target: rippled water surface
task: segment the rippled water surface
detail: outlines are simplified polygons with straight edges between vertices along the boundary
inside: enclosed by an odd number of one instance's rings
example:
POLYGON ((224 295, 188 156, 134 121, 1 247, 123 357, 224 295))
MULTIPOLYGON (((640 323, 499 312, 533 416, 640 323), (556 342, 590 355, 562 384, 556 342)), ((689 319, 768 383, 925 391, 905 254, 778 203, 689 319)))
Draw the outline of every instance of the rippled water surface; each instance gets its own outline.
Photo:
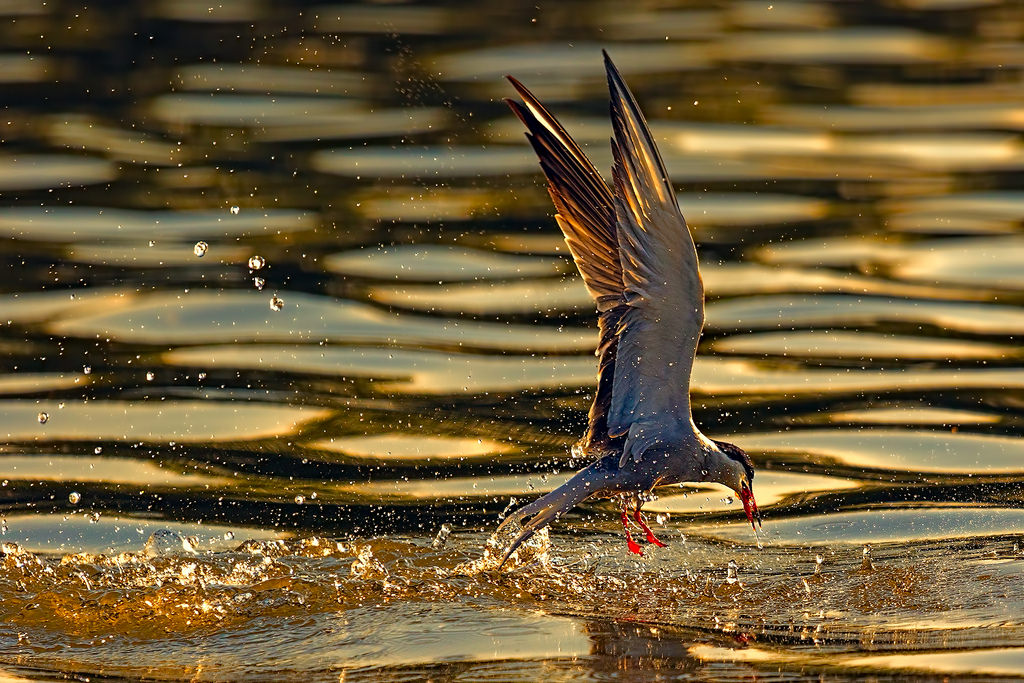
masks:
POLYGON ((0 681, 84 677, 210 680, 822 680, 1024 676, 1024 8, 1017 2, 922 0, 819 2, 362 4, 145 2, 93 4, 0 0, 0 497, 0 681), (576 467, 569 449, 583 429, 595 376, 593 308, 555 227, 536 161, 501 98, 512 94, 501 75, 514 73, 555 109, 602 169, 611 165, 601 47, 613 55, 647 112, 699 247, 708 295, 707 324, 694 374, 695 418, 707 434, 738 443, 753 454, 765 527, 759 542, 727 491, 700 486, 662 490, 648 509, 668 547, 629 557, 609 503, 586 504, 530 544, 500 573, 493 530, 504 511, 562 483, 576 467))

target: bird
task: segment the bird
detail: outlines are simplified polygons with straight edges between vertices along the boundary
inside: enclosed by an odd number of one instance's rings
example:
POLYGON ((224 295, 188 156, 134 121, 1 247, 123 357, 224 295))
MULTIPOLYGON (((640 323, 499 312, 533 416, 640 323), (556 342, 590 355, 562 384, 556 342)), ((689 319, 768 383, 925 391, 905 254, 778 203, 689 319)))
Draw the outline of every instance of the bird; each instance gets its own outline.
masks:
POLYGON ((704 322, 704 290, 694 243, 663 161, 638 104, 607 52, 602 50, 609 89, 613 161, 611 188, 559 121, 520 81, 506 76, 522 100, 504 99, 526 128, 526 137, 538 156, 556 212, 555 218, 598 313, 598 379, 585 433, 572 452, 592 461, 564 484, 506 517, 497 532, 516 524, 522 527, 499 563, 499 569, 525 541, 588 498, 617 498, 629 552, 642 555, 642 547, 633 539, 629 523, 636 523, 650 545, 665 547, 648 526, 640 509, 656 487, 685 483, 714 482, 732 489, 740 498, 750 525, 763 523, 752 489, 755 468, 749 455, 736 445, 706 437, 693 421, 689 391, 693 363, 704 322))

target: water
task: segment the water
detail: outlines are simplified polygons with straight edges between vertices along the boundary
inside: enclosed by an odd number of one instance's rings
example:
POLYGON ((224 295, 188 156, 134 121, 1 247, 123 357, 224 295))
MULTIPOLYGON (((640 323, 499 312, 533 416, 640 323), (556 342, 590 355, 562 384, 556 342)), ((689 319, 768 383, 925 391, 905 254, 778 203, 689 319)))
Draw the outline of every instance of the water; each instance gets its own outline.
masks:
POLYGON ((7 274, 0 291, 0 678, 52 680, 66 675, 201 680, 660 680, 680 678, 821 680, 1020 676, 1024 669, 1024 376, 1022 287, 1024 11, 1012 2, 774 3, 503 5, 300 5, 164 3, 84 8, 21 2, 0 4, 0 262, 7 274), (697 239, 708 296, 707 325, 694 375, 695 418, 706 432, 752 451, 765 530, 757 539, 727 491, 700 486, 665 490, 644 507, 664 547, 629 556, 611 504, 587 504, 526 546, 498 573, 501 540, 490 537, 513 498, 520 504, 564 482, 576 467, 570 446, 582 431, 595 375, 593 309, 558 235, 533 155, 500 98, 512 93, 500 76, 512 72, 553 107, 602 169, 611 163, 600 47, 609 48, 647 112, 697 239))

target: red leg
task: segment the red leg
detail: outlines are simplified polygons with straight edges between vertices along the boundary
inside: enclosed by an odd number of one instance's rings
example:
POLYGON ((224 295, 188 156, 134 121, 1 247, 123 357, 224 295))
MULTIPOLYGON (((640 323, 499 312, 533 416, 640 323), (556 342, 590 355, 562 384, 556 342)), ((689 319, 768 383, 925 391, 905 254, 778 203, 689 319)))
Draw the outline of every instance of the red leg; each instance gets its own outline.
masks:
POLYGON ((655 545, 659 547, 666 547, 666 544, 657 539, 652 531, 645 522, 639 507, 637 507, 634 513, 634 519, 640 527, 645 533, 647 542, 655 545))
POLYGON ((621 518, 627 541, 627 545, 630 553, 643 556, 643 552, 638 543, 633 540, 629 526, 629 521, 626 510, 624 507, 621 512, 621 518))

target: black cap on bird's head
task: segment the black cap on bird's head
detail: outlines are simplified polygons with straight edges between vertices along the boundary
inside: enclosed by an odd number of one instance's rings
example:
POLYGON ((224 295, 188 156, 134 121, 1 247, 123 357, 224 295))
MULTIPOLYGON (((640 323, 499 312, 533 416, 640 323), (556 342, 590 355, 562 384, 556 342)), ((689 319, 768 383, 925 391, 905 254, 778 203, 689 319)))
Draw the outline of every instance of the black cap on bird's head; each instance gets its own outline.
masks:
POLYGON ((748 454, 736 445, 722 441, 715 441, 715 445, 728 457, 742 465, 746 477, 741 482, 738 491, 742 501, 747 518, 754 528, 755 519, 759 527, 762 523, 762 518, 752 492, 752 482, 754 475, 753 463, 748 454))

